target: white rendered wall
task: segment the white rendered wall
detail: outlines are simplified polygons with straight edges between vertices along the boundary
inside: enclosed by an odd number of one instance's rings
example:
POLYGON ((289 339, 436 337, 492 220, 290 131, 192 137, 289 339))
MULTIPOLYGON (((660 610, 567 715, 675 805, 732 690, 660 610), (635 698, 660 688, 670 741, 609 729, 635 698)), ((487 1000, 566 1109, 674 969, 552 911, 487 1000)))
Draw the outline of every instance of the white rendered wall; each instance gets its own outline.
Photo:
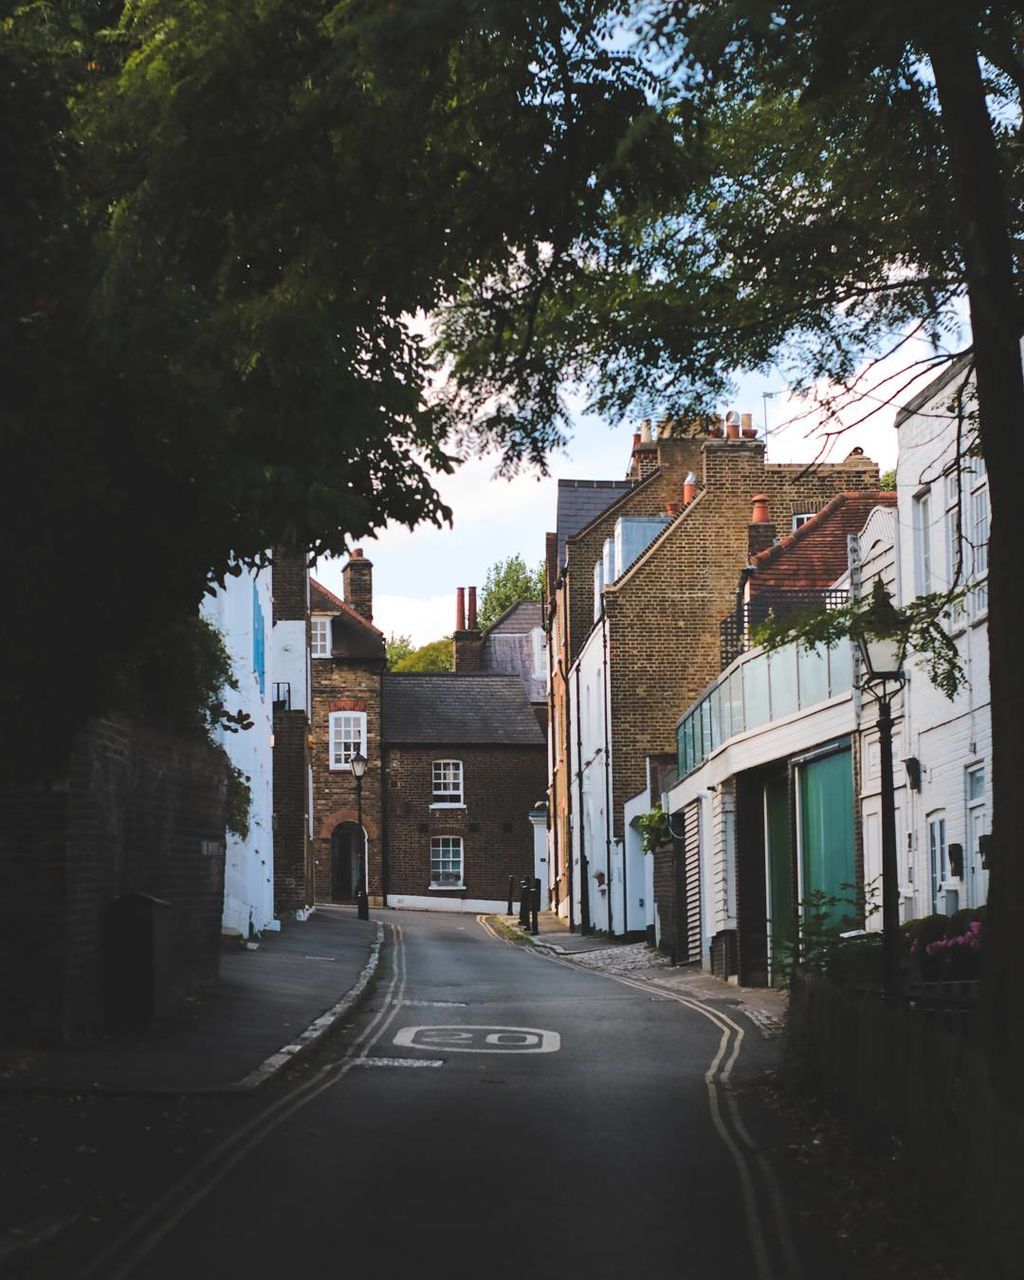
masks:
POLYGON ((272 712, 273 674, 270 667, 272 619, 269 569, 228 578, 225 587, 203 601, 202 612, 222 633, 239 688, 226 691, 225 702, 231 712, 242 708, 253 720, 253 728, 235 733, 221 731, 217 737, 233 764, 248 776, 252 797, 249 835, 244 841, 229 833, 227 837, 223 926, 248 936, 250 932, 279 928, 273 913, 273 801, 272 712), (256 604, 264 625, 264 676, 262 689, 254 665, 254 591, 256 604))
POLYGON ((286 682, 290 685, 291 709, 308 711, 308 659, 307 632, 305 620, 285 620, 273 624, 269 665, 272 670, 274 683, 286 682))
POLYGON ((581 842, 585 845, 588 862, 588 900, 590 926, 596 930, 607 931, 609 926, 609 899, 617 895, 619 899, 612 908, 612 922, 617 933, 623 929, 621 898, 622 875, 609 844, 609 828, 607 818, 607 773, 605 761, 605 671, 601 627, 596 627, 590 635, 570 673, 571 722, 574 727, 572 746, 572 853, 576 919, 580 918, 582 902, 581 865, 581 842), (579 693, 577 698, 577 672, 579 693))
MULTIPOLYGON (((971 829, 991 828, 991 720, 987 611, 969 609, 957 617, 950 629, 967 677, 952 702, 936 689, 919 661, 909 661, 910 678, 905 695, 907 726, 903 753, 921 761, 921 792, 907 792, 909 848, 913 877, 911 911, 919 917, 933 910, 929 845, 929 821, 941 815, 945 820, 947 846, 960 843, 964 851, 964 877, 945 876, 940 893, 940 910, 946 906, 945 893, 956 892, 959 907, 981 905, 987 898, 988 876, 971 847, 971 829), (967 800, 967 772, 979 766, 984 772, 984 792, 978 816, 967 800)), ((945 520, 949 497, 945 475, 955 474, 956 424, 949 403, 959 378, 900 424, 897 481, 899 523, 900 603, 913 599, 919 581, 915 526, 915 499, 928 490, 930 519, 928 527, 932 591, 942 590, 951 583, 955 546, 945 520)), ((969 496, 975 480, 961 471, 964 536, 960 551, 969 569, 971 554, 969 496)))

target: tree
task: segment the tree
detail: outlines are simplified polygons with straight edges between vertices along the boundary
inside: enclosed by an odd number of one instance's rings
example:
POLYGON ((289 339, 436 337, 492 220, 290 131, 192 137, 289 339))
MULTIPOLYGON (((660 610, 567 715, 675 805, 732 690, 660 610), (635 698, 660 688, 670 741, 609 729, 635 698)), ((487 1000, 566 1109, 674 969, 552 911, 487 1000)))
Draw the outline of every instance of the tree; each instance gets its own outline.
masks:
POLYGON ((395 673, 418 672, 439 672, 452 670, 453 665, 452 639, 449 635, 422 646, 397 661, 392 669, 395 673))
POLYGON ((1024 390, 1021 368, 1022 169, 1019 143, 1024 66, 1019 52, 1024 6, 978 0, 931 0, 893 6, 886 0, 792 0, 691 3, 657 0, 633 7, 655 48, 663 74, 656 94, 661 112, 678 129, 675 156, 662 170, 672 181, 643 189, 629 207, 609 206, 604 224, 566 251, 531 293, 517 271, 477 273, 445 320, 441 340, 454 360, 452 400, 481 404, 503 428, 511 418, 521 431, 550 415, 562 379, 591 386, 591 407, 609 413, 665 409, 683 417, 713 408, 734 370, 780 364, 800 387, 831 379, 849 394, 897 404, 912 373, 952 358, 940 346, 956 330, 951 309, 966 294, 970 306, 971 370, 976 380, 980 442, 990 477, 989 627, 993 700, 994 865, 991 880, 991 958, 985 986, 993 1066, 1007 1098, 1024 1058, 1024 953, 1024 863, 1015 838, 1024 825, 1024 798, 1016 780, 1024 761, 1024 671, 1015 654, 1022 623, 1011 518, 1024 390), (860 363, 901 348, 912 325, 923 329, 936 342, 935 356, 897 378, 856 374, 860 363))
POLYGON ((392 632, 386 639, 385 645, 386 649, 386 662, 388 670, 392 670, 396 665, 414 651, 415 647, 410 637, 406 635, 399 635, 392 632))
POLYGON ((542 563, 532 572, 527 566, 522 556, 516 554, 492 564, 488 570, 481 595, 478 617, 478 624, 482 630, 487 629, 511 606, 523 600, 538 600, 542 598, 544 582, 544 567, 542 563))
MULTIPOLYGON (((456 295, 464 278, 484 263, 536 272, 548 246, 577 238, 616 192, 627 194, 656 148, 634 128, 651 113, 640 69, 607 46, 608 17, 583 0, 524 5, 446 0, 412 7, 371 0, 242 0, 231 6, 179 0, 34 0, 3 8, 0 24, 0 84, 5 120, 0 238, 6 266, 0 286, 0 504, 5 561, 0 722, 20 761, 38 741, 38 763, 60 766, 55 750, 87 715, 124 701, 142 663, 159 659, 178 620, 195 611, 204 588, 280 546, 317 555, 338 554, 391 519, 409 526, 450 517, 424 472, 449 470, 464 442, 449 405, 427 394, 434 371, 413 319, 456 295), (584 122, 566 118, 560 85, 584 90, 595 111, 584 122), (71 646, 75 654, 75 697, 52 678, 71 646)), ((507 421, 486 436, 509 462, 542 458, 550 440, 507 421)))

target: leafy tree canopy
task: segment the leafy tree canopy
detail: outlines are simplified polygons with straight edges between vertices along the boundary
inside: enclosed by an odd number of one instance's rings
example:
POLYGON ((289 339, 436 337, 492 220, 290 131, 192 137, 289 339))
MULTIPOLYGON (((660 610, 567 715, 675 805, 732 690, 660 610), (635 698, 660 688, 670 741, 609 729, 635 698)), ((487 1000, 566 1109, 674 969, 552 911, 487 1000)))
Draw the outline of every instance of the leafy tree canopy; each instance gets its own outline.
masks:
POLYGON ((530 570, 521 555, 515 554, 490 566, 482 589, 478 614, 478 624, 482 630, 487 629, 510 607, 522 600, 538 600, 542 598, 544 583, 544 567, 542 563, 534 570, 530 570))
MULTIPOLYGON (((241 0, 233 5, 177 0, 35 0, 0 8, 0 102, 7 125, 0 148, 1 394, 0 503, 5 562, 2 721, 15 735, 41 721, 51 741, 92 711, 109 705, 139 662, 165 648, 175 620, 194 610, 206 585, 261 559, 272 545, 330 556, 393 520, 407 525, 450 518, 423 469, 444 472, 481 434, 464 434, 451 404, 428 393, 434 374, 418 320, 458 294, 464 277, 489 269, 542 279, 547 248, 583 238, 606 204, 630 199, 662 149, 645 72, 606 39, 614 14, 581 0, 519 6, 492 0, 441 0, 415 7, 389 0, 241 0), (50 676, 71 644, 75 650, 76 696, 71 700, 50 676)), ((485 436, 510 464, 543 457, 553 437, 508 419, 485 436)))
POLYGON ((396 673, 411 672, 435 672, 452 670, 453 666, 452 637, 441 638, 420 647, 398 660, 391 669, 396 673))
POLYGON ((386 653, 386 664, 388 670, 394 669, 395 665, 414 651, 415 647, 410 636, 392 633, 387 636, 385 643, 386 653))

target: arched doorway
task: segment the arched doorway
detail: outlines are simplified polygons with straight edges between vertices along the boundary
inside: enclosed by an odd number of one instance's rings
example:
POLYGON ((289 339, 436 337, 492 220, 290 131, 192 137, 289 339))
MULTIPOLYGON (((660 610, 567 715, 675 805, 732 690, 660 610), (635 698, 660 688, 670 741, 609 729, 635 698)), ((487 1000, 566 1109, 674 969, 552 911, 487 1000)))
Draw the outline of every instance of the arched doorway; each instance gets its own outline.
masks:
POLYGON ((331 880, 330 899, 335 902, 353 902, 361 880, 361 864, 365 839, 363 829, 355 822, 344 822, 335 827, 331 835, 331 880))

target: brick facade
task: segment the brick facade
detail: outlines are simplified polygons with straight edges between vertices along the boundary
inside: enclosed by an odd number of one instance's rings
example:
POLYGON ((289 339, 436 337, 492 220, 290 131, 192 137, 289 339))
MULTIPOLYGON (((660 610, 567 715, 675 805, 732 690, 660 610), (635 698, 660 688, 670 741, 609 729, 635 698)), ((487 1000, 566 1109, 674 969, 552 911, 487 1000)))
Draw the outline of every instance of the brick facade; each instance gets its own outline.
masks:
POLYGON ((381 793, 382 761, 380 687, 382 662, 373 667, 334 659, 312 659, 313 698, 310 736, 313 765, 314 807, 312 855, 316 901, 332 901, 331 835, 341 824, 358 822, 359 810, 356 782, 350 770, 331 770, 329 764, 329 719, 331 712, 341 710, 364 711, 367 716, 367 766, 361 789, 362 819, 367 838, 368 872, 368 895, 371 905, 382 904, 381 842, 381 793))
POLYGON ((274 741, 273 768, 274 820, 274 892, 275 914, 279 917, 303 908, 314 901, 313 870, 313 855, 308 839, 308 816, 309 722, 305 711, 275 705, 273 715, 274 741))
POLYGON ((386 748, 387 798, 387 875, 389 896, 423 897, 505 901, 510 874, 518 885, 520 878, 533 876, 533 831, 529 818, 532 807, 545 796, 547 781, 545 744, 534 746, 399 746, 386 748), (458 836, 463 839, 464 889, 447 891, 430 889, 430 838, 444 835, 458 836), (465 808, 432 808, 432 761, 451 758, 462 760, 465 808))
POLYGON ((95 720, 76 737, 67 776, 55 783, 6 783, 0 789, 0 971, 6 975, 0 1041, 13 1045, 60 1044, 103 1026, 105 1010, 105 951, 107 910, 114 899, 133 890, 170 902, 169 1005, 175 1004, 190 989, 217 976, 224 879, 224 831, 226 760, 222 752, 123 720, 95 720))

